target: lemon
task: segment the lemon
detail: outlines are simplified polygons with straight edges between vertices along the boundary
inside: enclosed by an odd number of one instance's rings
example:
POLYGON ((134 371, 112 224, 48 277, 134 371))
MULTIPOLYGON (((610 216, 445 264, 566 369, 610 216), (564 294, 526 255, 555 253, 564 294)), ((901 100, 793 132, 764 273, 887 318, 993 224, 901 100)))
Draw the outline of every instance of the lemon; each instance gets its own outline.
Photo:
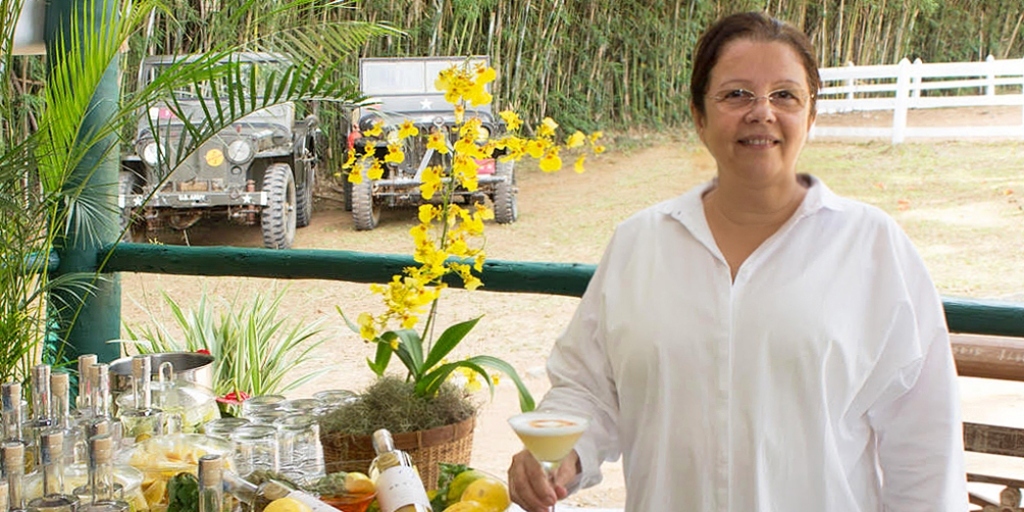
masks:
POLYGON ((477 470, 466 470, 456 475, 449 485, 446 498, 449 505, 460 500, 461 497, 466 488, 474 481, 480 478, 487 477, 487 474, 477 470))
POLYGON ((167 482, 161 479, 157 479, 150 482, 148 486, 144 485, 143 494, 144 498, 151 508, 155 505, 159 504, 164 501, 167 489, 167 482))
POLYGON ((491 509, 475 501, 459 501, 445 508, 443 512, 490 512, 491 509))
POLYGON ((350 472, 346 474, 344 482, 345 492, 352 494, 372 494, 375 490, 375 483, 366 475, 359 472, 350 472))
POLYGON ((311 507, 296 499, 288 496, 271 501, 265 508, 263 512, 312 512, 311 507))
POLYGON ((501 512, 507 509, 510 504, 510 499, 507 487, 503 482, 493 477, 486 476, 475 480, 467 486, 461 497, 460 501, 464 502, 468 501, 477 503, 483 506, 485 511, 490 512, 501 512))

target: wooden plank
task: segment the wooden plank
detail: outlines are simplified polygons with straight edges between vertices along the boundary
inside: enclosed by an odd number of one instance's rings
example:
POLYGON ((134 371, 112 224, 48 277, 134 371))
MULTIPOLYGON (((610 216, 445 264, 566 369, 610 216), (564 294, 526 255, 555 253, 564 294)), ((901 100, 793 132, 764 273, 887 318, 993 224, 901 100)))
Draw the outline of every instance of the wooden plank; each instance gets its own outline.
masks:
POLYGON ((1024 429, 1009 427, 963 422, 965 450, 973 452, 1016 457, 1024 457, 1024 429))
POLYGON ((986 336, 963 334, 952 334, 951 339, 952 348, 959 376, 1018 381, 1024 381, 1024 338, 986 336))

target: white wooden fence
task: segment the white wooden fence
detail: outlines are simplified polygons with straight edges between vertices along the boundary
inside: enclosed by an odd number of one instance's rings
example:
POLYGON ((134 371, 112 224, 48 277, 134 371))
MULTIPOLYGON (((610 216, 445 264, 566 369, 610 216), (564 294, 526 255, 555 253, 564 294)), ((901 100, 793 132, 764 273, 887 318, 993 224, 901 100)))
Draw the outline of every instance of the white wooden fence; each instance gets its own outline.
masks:
POLYGON ((815 126, 810 134, 812 138, 835 137, 851 137, 890 138, 895 145, 910 137, 970 138, 1024 138, 1024 59, 997 60, 990 56, 983 62, 935 63, 922 63, 919 59, 913 63, 906 59, 895 65, 847 66, 821 69, 822 87, 818 95, 817 107, 819 114, 888 110, 893 111, 892 127, 865 127, 815 126), (907 126, 907 111, 912 109, 990 106, 1017 106, 1022 108, 1022 118, 1019 124, 996 126, 965 126, 943 127, 907 126))

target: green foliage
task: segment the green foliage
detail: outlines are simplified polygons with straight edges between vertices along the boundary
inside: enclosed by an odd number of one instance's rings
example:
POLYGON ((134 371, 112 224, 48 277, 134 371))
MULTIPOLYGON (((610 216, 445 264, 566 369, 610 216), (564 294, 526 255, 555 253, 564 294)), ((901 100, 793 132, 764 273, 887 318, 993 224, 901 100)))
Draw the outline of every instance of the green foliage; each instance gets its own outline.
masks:
POLYGON ((302 364, 312 360, 312 352, 327 340, 319 336, 321 332, 318 323, 298 319, 291 322, 278 318, 279 308, 287 290, 282 289, 268 300, 258 293, 247 302, 240 302, 237 297, 217 315, 207 294, 203 292, 194 308, 186 310, 164 292, 163 297, 175 320, 177 329, 182 333, 179 339, 168 326, 163 324, 150 312, 151 325, 132 327, 128 325, 124 326, 129 341, 124 341, 141 353, 207 350, 214 358, 214 391, 220 397, 239 390, 251 396, 284 393, 300 386, 324 373, 326 368, 297 377, 293 372, 302 364))

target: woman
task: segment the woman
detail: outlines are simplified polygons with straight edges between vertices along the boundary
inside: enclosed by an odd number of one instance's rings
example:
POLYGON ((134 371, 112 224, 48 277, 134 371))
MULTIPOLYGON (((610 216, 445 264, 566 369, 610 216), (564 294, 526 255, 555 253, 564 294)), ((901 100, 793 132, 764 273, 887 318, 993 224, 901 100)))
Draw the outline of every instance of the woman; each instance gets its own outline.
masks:
POLYGON ((525 451, 515 455, 508 476, 513 500, 529 512, 545 510, 571 490, 600 482, 599 464, 623 456, 628 511, 858 511, 962 511, 967 509, 961 426, 955 370, 940 300, 919 256, 895 221, 876 208, 834 195, 818 178, 796 172, 796 162, 815 117, 815 94, 820 84, 813 50, 804 33, 758 12, 730 16, 713 25, 698 43, 691 83, 691 109, 698 133, 718 165, 716 180, 636 214, 619 226, 567 330, 557 342, 547 364, 552 387, 540 407, 589 415, 592 424, 549 483, 537 462, 525 451))

